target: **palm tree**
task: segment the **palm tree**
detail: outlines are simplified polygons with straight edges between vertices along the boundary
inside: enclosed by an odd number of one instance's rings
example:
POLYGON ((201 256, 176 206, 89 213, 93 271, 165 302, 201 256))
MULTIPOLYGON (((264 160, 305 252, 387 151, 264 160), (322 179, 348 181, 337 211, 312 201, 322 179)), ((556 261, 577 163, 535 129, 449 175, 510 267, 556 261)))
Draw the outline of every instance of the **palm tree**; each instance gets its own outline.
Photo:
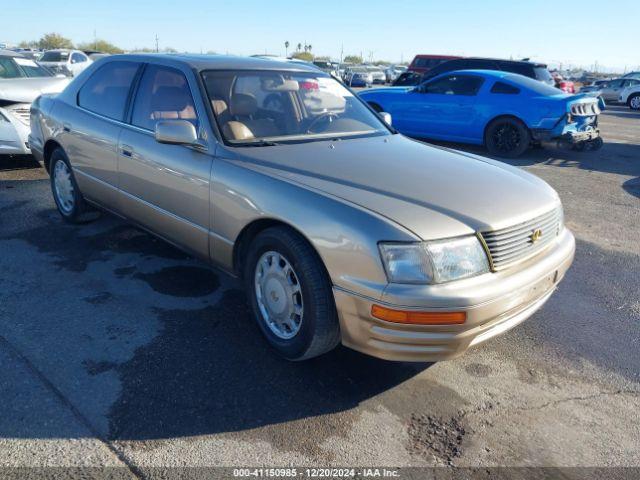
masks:
POLYGON ((312 49, 312 45, 310 43, 308 46, 308 50, 310 53, 312 49))
POLYGON ((300 43, 297 44, 297 50, 295 51, 300 51, 302 48, 302 44, 300 43))
POLYGON ((285 56, 289 57, 288 56, 288 49, 290 45, 289 41, 285 41, 284 46, 285 44, 285 56))

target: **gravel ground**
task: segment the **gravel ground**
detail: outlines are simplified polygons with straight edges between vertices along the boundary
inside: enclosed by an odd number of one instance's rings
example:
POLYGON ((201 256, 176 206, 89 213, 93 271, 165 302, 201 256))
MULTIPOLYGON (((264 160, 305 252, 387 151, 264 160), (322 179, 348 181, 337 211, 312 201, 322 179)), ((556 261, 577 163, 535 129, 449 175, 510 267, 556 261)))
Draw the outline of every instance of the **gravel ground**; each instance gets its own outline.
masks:
POLYGON ((289 363, 275 357, 260 337, 236 283, 166 244, 108 215, 81 227, 64 225, 55 211, 46 174, 29 157, 0 159, 0 437, 0 466, 120 466, 122 476, 160 476, 154 467, 215 466, 358 466, 583 467, 640 466, 640 355, 640 115, 615 107, 603 114, 601 124, 606 145, 600 152, 578 153, 547 148, 533 150, 513 163, 543 178, 559 191, 564 203, 567 224, 575 233, 578 245, 575 263, 553 298, 526 323, 452 361, 433 364, 389 363, 342 348, 306 363, 289 363))

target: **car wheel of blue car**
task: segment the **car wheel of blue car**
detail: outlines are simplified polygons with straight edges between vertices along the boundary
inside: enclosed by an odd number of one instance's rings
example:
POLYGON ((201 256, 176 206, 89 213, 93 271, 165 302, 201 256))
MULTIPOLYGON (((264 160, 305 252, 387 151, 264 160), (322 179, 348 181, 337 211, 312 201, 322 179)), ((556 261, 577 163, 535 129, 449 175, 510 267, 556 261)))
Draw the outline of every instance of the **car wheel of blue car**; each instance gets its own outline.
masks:
POLYGON ((506 117, 493 120, 488 126, 485 133, 485 145, 491 154, 502 157, 515 158, 523 154, 529 148, 531 141, 531 137, 528 128, 520 121, 514 118, 506 117))

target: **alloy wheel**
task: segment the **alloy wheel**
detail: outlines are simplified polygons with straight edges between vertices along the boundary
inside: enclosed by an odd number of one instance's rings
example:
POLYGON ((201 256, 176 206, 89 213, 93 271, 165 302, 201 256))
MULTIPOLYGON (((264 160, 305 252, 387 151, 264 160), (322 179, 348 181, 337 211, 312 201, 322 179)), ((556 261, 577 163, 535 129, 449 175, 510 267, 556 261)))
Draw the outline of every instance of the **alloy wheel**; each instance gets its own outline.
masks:
POLYGON ((521 140, 521 136, 517 127, 510 123, 505 123, 498 126, 493 135, 493 140, 498 151, 505 152, 511 152, 519 147, 521 140))

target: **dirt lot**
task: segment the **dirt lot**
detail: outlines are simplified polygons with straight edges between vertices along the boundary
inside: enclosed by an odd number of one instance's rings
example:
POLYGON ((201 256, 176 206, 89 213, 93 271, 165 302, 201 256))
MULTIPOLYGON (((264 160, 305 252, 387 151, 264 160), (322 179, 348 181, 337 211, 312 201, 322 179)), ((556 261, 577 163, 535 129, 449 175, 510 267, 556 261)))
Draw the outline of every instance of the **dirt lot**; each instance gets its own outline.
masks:
POLYGON ((599 152, 577 153, 549 148, 534 150, 513 163, 545 179, 558 190, 564 202, 567 225, 575 232, 578 246, 575 263, 560 288, 542 310, 524 324, 454 360, 431 365, 391 363, 370 358, 344 348, 305 363, 288 363, 272 355, 249 316, 243 297, 235 282, 146 234, 108 216, 81 227, 64 225, 54 209, 46 173, 28 158, 0 159, 0 458, 0 466, 120 466, 125 474, 153 476, 157 466, 263 465, 346 466, 640 466, 640 240, 640 115, 621 107, 609 109, 600 122, 607 145, 599 152))

